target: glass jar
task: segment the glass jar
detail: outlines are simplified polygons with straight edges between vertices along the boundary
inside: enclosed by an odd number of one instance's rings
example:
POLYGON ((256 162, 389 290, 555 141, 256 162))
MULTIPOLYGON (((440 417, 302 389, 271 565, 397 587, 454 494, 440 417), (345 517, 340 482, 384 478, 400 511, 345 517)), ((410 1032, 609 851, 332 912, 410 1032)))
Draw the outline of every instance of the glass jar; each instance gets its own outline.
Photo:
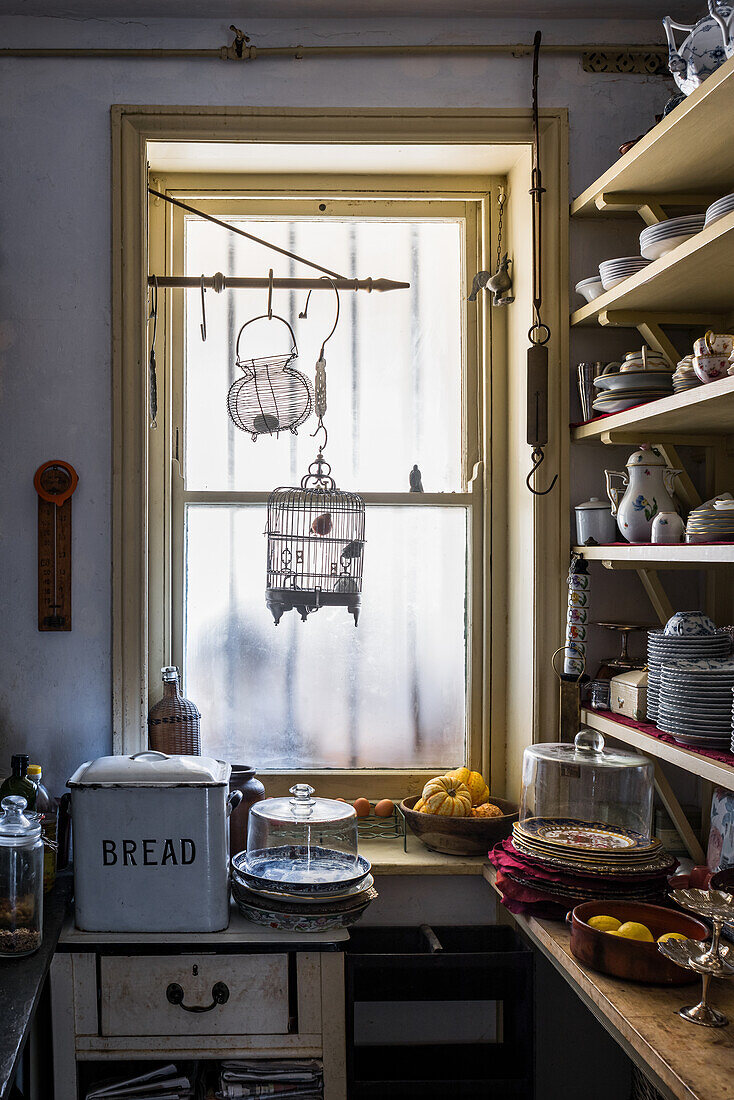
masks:
POLYGON ((293 798, 282 797, 266 799, 253 805, 249 812, 246 865, 249 872, 264 879, 307 883, 341 882, 358 872, 359 866, 357 843, 357 817, 354 808, 346 802, 314 797, 314 789, 305 784, 297 784, 289 790, 293 798))
POLYGON ((647 838, 651 837, 654 778, 654 764, 644 756, 624 750, 606 748, 603 736, 597 731, 583 728, 577 735, 573 744, 563 743, 539 744, 526 748, 523 756, 522 789, 519 819, 520 825, 532 818, 566 819, 576 822, 601 822, 629 829, 647 838))
POLYGON ((41 824, 36 814, 30 813, 26 816, 26 800, 19 795, 9 795, 2 800, 0 818, 0 955, 16 957, 31 954, 40 947, 42 936, 43 897, 43 845, 41 824))

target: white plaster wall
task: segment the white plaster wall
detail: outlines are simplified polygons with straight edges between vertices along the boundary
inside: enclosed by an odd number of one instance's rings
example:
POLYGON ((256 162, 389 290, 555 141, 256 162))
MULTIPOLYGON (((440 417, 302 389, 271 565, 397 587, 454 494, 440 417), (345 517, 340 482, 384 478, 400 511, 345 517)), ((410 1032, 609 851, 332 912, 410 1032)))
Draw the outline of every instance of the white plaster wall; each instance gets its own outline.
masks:
MULTIPOLYGON (((43 764, 55 793, 80 761, 111 751, 111 583, 110 148, 109 107, 115 103, 290 106, 297 105, 524 107, 529 103, 530 59, 440 57, 420 59, 263 60, 244 65, 214 61, 0 60, 0 490, 0 575, 3 595, 0 637, 0 776, 6 769, 10 752, 25 749, 43 764), (36 499, 31 480, 37 465, 50 458, 67 458, 81 476, 74 500, 74 628, 70 634, 39 634, 36 627, 36 499)), ((615 158, 618 143, 645 130, 666 100, 671 84, 659 78, 585 75, 576 57, 548 57, 541 62, 541 104, 570 108, 571 190, 576 194, 615 158)), ((0 38, 4 46, 217 47, 232 39, 225 20, 80 20, 0 18, 0 38)), ((245 26, 256 44, 468 41, 531 41, 535 25, 524 21, 433 20, 311 23, 263 22, 245 26)), ((660 42, 663 34, 657 23, 599 21, 545 24, 545 41, 660 42)), ((581 245, 573 251, 572 283, 598 258, 581 245)))

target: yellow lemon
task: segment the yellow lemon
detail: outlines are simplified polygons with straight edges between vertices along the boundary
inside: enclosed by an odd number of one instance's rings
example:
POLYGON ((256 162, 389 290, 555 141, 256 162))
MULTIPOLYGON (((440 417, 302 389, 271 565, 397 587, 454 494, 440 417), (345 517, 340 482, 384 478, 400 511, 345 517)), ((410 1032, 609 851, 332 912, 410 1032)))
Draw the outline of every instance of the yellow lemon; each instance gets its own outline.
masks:
POLYGON ((671 939, 680 940, 686 940, 688 937, 681 933, 677 932, 669 932, 660 936, 657 941, 659 943, 664 942, 671 939))
POLYGON ((619 935, 635 940, 649 942, 654 942, 654 938, 648 928, 644 925, 637 922, 629 921, 621 925, 618 930, 619 935))
POLYGON ((615 931, 619 929, 621 922, 616 918, 606 915, 599 915, 589 918, 588 923, 591 927, 599 931, 606 932, 615 931))
POLYGON ((615 936, 620 936, 622 935, 619 930, 613 930, 609 929, 611 930, 607 930, 606 934, 612 935, 615 936))

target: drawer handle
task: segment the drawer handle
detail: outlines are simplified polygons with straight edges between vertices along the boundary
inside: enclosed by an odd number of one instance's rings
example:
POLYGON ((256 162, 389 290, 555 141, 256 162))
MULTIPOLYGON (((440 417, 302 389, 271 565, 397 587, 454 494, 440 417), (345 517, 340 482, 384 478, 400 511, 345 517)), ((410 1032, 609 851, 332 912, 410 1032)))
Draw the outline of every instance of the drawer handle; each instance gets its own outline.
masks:
POLYGON ((183 988, 177 983, 170 983, 166 990, 166 998, 170 1004, 179 1006, 185 1011, 195 1013, 202 1013, 210 1011, 218 1005, 223 1005, 228 1001, 230 993, 226 984, 222 982, 216 982, 212 988, 212 1004, 205 1006, 188 1006, 183 1003, 185 994, 183 988))

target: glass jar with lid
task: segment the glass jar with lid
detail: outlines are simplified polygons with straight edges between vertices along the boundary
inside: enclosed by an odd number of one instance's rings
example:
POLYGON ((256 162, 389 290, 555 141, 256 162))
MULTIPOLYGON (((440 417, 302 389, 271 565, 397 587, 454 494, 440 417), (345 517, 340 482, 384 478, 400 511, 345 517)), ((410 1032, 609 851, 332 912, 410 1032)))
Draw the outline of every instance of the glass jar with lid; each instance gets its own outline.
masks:
POLYGON ((43 844, 41 823, 37 814, 26 813, 27 801, 19 795, 9 795, 2 800, 0 818, 0 956, 18 956, 31 954, 40 947, 42 936, 43 896, 43 844))
POLYGON ((525 749, 523 760, 522 787, 519 821, 521 827, 531 819, 561 819, 576 822, 601 822, 630 830, 646 838, 651 836, 654 771, 653 762, 637 753, 615 748, 607 748, 602 733, 586 728, 578 733, 573 743, 536 744, 525 749))
POLYGON ((358 855, 357 818, 354 808, 346 802, 324 798, 315 798, 313 788, 305 784, 298 784, 290 789, 291 798, 279 797, 264 800, 253 805, 249 814, 246 858, 236 857, 234 867, 265 881, 311 885, 344 882, 363 875, 362 861, 358 855))

